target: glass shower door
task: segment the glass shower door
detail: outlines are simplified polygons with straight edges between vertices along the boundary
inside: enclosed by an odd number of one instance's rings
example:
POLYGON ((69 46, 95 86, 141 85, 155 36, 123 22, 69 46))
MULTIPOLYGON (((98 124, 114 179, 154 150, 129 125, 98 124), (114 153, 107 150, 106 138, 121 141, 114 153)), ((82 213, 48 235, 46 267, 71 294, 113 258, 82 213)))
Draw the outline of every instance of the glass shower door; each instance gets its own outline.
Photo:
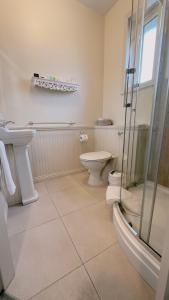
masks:
POLYGON ((156 79, 154 87, 154 104, 152 113, 151 132, 151 137, 149 145, 149 150, 145 175, 144 200, 143 198, 142 214, 140 232, 140 237, 154 250, 159 254, 162 255, 163 245, 163 241, 165 234, 165 228, 167 213, 169 210, 169 187, 168 180, 169 176, 168 152, 167 154, 168 146, 168 101, 169 89, 168 85, 169 77, 169 57, 168 53, 169 47, 169 41, 168 6, 166 1, 159 2, 159 11, 158 15, 159 21, 159 35, 158 42, 159 48, 156 75, 156 79))
MULTIPOLYGON (((157 136, 156 126, 152 126, 155 114, 155 111, 159 112, 159 108, 155 108, 160 61, 164 14, 165 8, 162 2, 157 0, 133 1, 132 14, 129 19, 129 40, 127 51, 126 75, 124 99, 125 113, 124 141, 123 150, 122 177, 121 202, 121 209, 130 226, 139 234, 141 239, 148 244, 150 239, 151 222, 153 215, 153 206, 155 173, 153 173, 153 169, 157 170, 155 155, 158 147, 155 147, 152 141, 155 141, 157 146, 159 145, 161 135, 160 130, 157 136), (152 154, 154 152, 154 159, 152 154)), ((159 114, 157 114, 156 119, 159 119, 159 114)))

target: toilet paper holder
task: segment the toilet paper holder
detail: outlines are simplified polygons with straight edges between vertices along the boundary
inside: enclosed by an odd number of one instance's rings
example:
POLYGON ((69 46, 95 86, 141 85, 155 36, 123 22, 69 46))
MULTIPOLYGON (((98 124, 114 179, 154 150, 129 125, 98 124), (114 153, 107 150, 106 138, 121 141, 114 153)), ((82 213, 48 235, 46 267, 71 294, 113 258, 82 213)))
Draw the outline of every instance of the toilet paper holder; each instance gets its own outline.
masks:
POLYGON ((79 135, 80 143, 87 143, 88 141, 88 137, 87 133, 83 132, 85 131, 80 131, 80 137, 79 135))

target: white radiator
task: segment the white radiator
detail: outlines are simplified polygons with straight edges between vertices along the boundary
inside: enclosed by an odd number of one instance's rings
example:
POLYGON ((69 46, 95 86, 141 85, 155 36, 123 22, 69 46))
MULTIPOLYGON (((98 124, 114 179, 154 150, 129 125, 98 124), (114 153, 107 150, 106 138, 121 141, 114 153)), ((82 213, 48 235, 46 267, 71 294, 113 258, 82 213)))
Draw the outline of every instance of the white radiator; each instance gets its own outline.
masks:
POLYGON ((29 152, 32 169, 33 175, 35 181, 41 181, 41 180, 71 173, 78 171, 83 170, 79 158, 81 153, 87 152, 94 151, 94 129, 88 129, 84 131, 89 135, 89 140, 87 144, 81 144, 79 140, 80 134, 81 129, 72 129, 52 130, 48 129, 43 131, 38 131, 29 148, 29 152))

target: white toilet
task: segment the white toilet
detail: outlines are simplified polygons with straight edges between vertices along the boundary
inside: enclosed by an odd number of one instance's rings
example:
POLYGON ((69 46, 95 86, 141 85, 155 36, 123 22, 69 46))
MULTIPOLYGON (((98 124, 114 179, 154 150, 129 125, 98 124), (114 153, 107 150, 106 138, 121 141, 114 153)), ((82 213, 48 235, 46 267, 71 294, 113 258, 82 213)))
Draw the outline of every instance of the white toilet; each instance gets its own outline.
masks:
POLYGON ((102 185, 104 183, 101 174, 104 167, 105 167, 109 160, 111 161, 112 157, 113 158, 111 153, 103 151, 98 151, 100 152, 93 152, 87 153, 80 155, 80 160, 83 166, 87 169, 88 169, 90 174, 88 182, 89 185, 96 186, 102 185))

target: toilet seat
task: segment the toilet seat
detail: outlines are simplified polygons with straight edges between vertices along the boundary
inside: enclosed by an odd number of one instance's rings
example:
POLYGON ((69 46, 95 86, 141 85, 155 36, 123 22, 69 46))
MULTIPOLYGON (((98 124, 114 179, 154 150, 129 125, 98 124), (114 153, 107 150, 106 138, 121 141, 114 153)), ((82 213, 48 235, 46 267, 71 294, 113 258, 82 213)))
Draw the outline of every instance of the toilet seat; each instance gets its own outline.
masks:
POLYGON ((91 152, 80 155, 80 159, 84 161, 103 161, 108 160, 112 158, 112 154, 108 152, 104 151, 99 151, 97 152, 91 152))

